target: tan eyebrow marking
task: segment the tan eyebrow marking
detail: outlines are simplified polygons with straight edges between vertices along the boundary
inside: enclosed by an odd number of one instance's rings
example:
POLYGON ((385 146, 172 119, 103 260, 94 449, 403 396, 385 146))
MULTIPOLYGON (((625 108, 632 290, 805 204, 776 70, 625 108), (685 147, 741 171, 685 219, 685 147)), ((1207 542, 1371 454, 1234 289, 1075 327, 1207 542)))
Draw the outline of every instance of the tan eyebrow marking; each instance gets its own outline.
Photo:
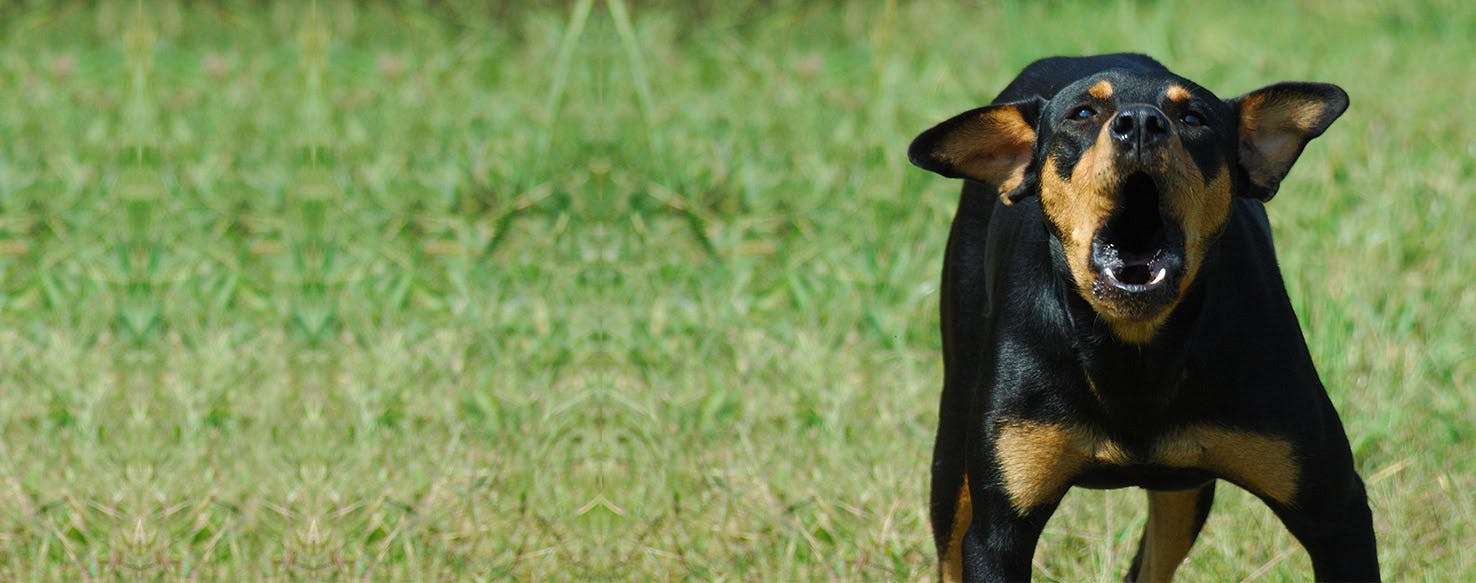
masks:
POLYGON ((1094 98, 1104 100, 1110 98, 1113 93, 1114 89, 1111 83, 1104 78, 1091 86, 1088 90, 1088 94, 1094 98))

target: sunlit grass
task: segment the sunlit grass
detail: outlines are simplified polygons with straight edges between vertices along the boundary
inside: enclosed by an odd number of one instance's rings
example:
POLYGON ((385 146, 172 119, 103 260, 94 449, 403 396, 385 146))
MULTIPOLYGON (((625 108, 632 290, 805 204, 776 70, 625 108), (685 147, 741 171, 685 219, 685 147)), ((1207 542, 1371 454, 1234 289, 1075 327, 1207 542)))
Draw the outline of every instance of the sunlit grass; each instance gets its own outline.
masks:
MULTIPOLYGON (((1473 139, 1469 61, 1476 15, 1462 4, 1300 3, 1166 5, 881 3, 639 4, 582 1, 544 6, 450 2, 402 5, 323 3, 43 3, 0 7, 0 330, 0 576, 21 580, 114 577, 452 579, 573 578, 918 579, 933 569, 924 493, 940 377, 936 280, 957 186, 906 165, 904 147, 918 130, 989 99, 1028 61, 1047 55, 1141 49, 1227 97, 1282 79, 1335 81, 1352 94, 1352 110, 1309 149, 1270 208, 1291 295, 1370 488, 1387 578, 1457 580, 1476 575, 1471 414, 1476 293, 1471 292, 1473 139)), ((1119 579, 1143 521, 1140 493, 1073 492, 1043 537, 1036 573, 1047 580, 1119 579)), ((1183 577, 1305 579, 1306 555, 1254 498, 1226 486, 1183 577)))

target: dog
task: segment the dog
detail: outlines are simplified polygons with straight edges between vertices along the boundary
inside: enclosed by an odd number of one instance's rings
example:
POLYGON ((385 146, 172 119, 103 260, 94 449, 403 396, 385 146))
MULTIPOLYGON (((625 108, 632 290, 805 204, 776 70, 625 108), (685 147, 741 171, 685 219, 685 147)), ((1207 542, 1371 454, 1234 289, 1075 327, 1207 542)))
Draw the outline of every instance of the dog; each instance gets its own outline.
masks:
POLYGON ((1168 580, 1184 559, 1207 518, 1217 480, 1229 481, 1263 500, 1309 553, 1318 580, 1378 580, 1379 574, 1372 518, 1344 429, 1316 371, 1279 272, 1265 207, 1309 141, 1321 135, 1348 107, 1348 95, 1334 84, 1282 82, 1225 101, 1146 55, 1044 58, 1027 66, 990 105, 962 113, 920 134, 909 147, 909 161, 928 171, 965 181, 945 253, 940 302, 944 381, 932 468, 930 513, 942 580, 1028 580, 1038 536, 1068 489, 1140 487, 1148 491, 1149 517, 1126 580, 1168 580))

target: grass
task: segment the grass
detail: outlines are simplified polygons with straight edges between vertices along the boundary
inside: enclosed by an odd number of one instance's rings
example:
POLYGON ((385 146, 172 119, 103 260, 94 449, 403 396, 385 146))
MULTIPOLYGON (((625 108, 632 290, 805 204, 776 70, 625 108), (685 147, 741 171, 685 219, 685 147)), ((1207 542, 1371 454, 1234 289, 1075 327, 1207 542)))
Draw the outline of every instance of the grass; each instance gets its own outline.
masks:
MULTIPOLYGON (((12 579, 916 579, 930 576, 933 557, 925 516, 925 484, 940 376, 935 284, 957 185, 907 166, 903 151, 918 130, 991 98, 1022 65, 1039 56, 1139 49, 1227 97, 1290 78, 1339 82, 1354 97, 1351 111, 1309 149, 1270 208, 1291 295, 1370 489, 1386 578, 1456 580, 1476 578, 1473 358, 1472 181, 1476 171, 1469 63, 1476 12, 1459 2, 1143 3, 637 3, 321 2, 24 3, 0 7, 0 576, 12 579)), ((1045 532, 1035 570, 1043 580, 1115 580, 1131 558, 1145 505, 1137 492, 1074 491, 1045 532)), ((1183 579, 1306 579, 1310 562, 1272 516, 1247 494, 1225 487, 1183 579)))

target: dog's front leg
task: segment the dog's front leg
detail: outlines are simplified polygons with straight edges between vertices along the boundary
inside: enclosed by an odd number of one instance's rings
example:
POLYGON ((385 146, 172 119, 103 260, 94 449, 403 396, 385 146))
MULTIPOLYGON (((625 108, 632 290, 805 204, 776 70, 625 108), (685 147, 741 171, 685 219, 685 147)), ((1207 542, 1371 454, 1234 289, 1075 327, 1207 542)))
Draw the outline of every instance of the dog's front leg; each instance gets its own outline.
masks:
POLYGON ((1354 469, 1346 440, 1339 431, 1321 451, 1309 452, 1304 461, 1305 476, 1301 493, 1290 504, 1267 499, 1271 508, 1306 549, 1311 557, 1316 579, 1320 581, 1378 581, 1380 577, 1374 528, 1364 484, 1354 469))
POLYGON ((1042 500, 1033 501, 1027 508, 1019 508, 1020 492, 1012 492, 994 455, 992 451, 975 459, 982 463, 970 466, 990 468, 986 475, 969 481, 973 510, 971 523, 963 538, 961 546, 963 579, 967 581, 1025 581, 1031 578, 1031 563, 1037 543, 1045 525, 1055 510, 1061 498, 1060 494, 1053 494, 1042 500))
POLYGON ((1028 581, 1031 576, 1031 564, 1036 545, 1046 523, 1056 508, 1056 503, 1034 508, 1021 515, 1012 508, 1006 496, 997 488, 975 488, 974 518, 962 542, 963 577, 967 581, 1028 581))
POLYGON ((1316 581, 1379 581, 1380 577, 1372 519, 1361 481, 1353 474, 1347 492, 1325 496, 1309 495, 1303 503, 1293 507, 1272 502, 1272 508, 1306 549, 1312 560, 1316 581))

